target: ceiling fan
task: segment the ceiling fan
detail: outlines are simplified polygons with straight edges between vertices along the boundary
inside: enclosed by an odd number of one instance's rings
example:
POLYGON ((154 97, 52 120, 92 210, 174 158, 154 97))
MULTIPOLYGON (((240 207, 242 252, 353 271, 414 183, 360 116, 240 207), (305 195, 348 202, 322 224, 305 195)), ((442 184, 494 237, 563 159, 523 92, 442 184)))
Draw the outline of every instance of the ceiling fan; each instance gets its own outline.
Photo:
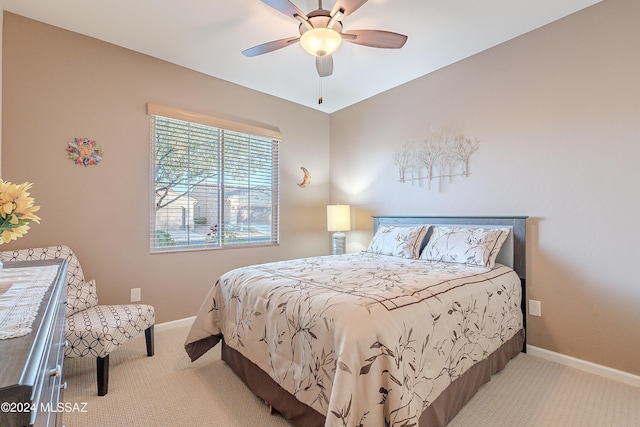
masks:
POLYGON ((316 68, 320 77, 330 76, 333 72, 333 62, 332 53, 336 51, 343 40, 352 43, 372 47, 397 49, 402 47, 408 39, 406 35, 380 30, 357 30, 343 31, 343 25, 341 20, 359 9, 368 0, 337 0, 331 12, 322 8, 322 0, 319 0, 319 8, 306 14, 289 0, 262 0, 263 2, 282 13, 295 19, 300 22, 299 27, 300 36, 276 40, 255 46, 241 52, 248 57, 252 57, 277 50, 299 42, 306 51, 316 57, 316 68))

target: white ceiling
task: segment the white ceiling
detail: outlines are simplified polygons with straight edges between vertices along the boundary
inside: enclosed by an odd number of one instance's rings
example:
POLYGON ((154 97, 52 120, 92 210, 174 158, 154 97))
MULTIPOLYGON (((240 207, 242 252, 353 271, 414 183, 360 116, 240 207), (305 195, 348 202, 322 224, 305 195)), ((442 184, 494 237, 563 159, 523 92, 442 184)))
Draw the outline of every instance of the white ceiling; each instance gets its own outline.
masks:
MULTIPOLYGON (((334 74, 322 80, 323 103, 318 106, 319 84, 314 59, 297 44, 250 59, 241 54, 242 50, 269 41, 298 35, 297 22, 257 0, 0 0, 0 5, 4 10, 109 42, 250 88, 330 113, 346 107, 525 33, 596 3, 602 0, 370 0, 354 13, 343 20, 345 29, 379 29, 407 34, 409 40, 401 50, 378 49, 344 42, 334 56, 334 74)), ((314 0, 292 0, 304 13, 318 8, 318 2, 314 0)), ((336 0, 325 0, 322 8, 330 10, 336 0)))

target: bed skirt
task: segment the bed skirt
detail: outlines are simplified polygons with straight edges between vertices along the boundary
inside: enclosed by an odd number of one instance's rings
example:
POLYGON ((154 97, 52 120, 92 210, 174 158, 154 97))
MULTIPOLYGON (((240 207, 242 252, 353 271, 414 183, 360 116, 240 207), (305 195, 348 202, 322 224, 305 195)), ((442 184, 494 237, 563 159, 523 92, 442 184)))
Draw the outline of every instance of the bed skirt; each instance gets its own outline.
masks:
MULTIPOLYGON (((449 385, 432 404, 427 407, 420 417, 419 423, 420 427, 437 427, 446 426, 462 408, 476 393, 481 386, 489 381, 492 375, 502 370, 510 360, 523 350, 524 338, 524 330, 520 330, 516 335, 506 342, 486 359, 478 363, 449 385)), ((225 345, 223 339, 222 346, 222 358, 255 395, 262 399, 279 412, 292 424, 297 427, 322 427, 325 423, 325 416, 298 400, 292 395, 281 387, 266 373, 234 349, 225 345)))

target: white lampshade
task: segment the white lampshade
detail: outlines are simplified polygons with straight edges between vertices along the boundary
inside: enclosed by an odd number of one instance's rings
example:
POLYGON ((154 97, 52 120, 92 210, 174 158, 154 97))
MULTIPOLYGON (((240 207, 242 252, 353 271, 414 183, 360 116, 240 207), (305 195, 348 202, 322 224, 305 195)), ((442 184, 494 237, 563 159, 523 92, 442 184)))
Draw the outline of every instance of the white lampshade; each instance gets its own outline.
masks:
POLYGON ((304 50, 315 56, 322 56, 329 55, 336 51, 342 42, 342 36, 335 30, 327 28, 314 28, 307 31, 302 34, 299 41, 304 50))
POLYGON ((350 205, 327 205, 327 231, 347 231, 351 229, 351 222, 350 205))

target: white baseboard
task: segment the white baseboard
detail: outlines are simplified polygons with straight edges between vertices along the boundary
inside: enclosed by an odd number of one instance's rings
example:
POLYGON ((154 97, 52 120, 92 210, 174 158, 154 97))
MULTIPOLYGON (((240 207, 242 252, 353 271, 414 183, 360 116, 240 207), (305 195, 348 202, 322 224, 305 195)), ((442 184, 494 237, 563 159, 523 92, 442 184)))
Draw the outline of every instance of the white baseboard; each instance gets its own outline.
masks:
POLYGON ((538 357, 578 369, 626 384, 640 388, 640 376, 629 373, 593 363, 537 347, 529 345, 527 345, 527 354, 538 357))
POLYGON ((163 330, 172 329, 180 327, 187 326, 191 325, 195 319, 195 316, 191 317, 176 320, 162 323, 155 325, 155 330, 163 330))

